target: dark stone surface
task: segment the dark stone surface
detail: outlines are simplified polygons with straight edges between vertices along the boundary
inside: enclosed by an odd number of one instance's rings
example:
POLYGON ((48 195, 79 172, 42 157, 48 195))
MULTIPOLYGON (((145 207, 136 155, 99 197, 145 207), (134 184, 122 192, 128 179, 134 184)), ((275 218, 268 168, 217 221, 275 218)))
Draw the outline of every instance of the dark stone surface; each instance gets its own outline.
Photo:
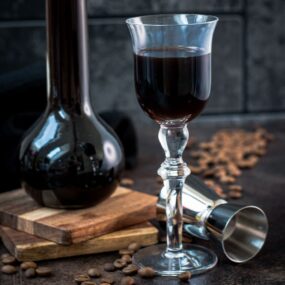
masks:
POLYGON ((211 97, 205 112, 238 112, 242 110, 243 78, 243 54, 242 50, 243 40, 242 34, 243 24, 242 18, 238 16, 225 16, 219 18, 222 19, 218 22, 213 41, 212 62, 213 60, 212 77, 212 88, 211 97))
POLYGON ((190 13, 203 11, 207 13, 224 12, 238 12, 242 10, 243 6, 243 1, 241 0, 196 0, 188 1, 190 0, 148 0, 140 1, 124 0, 120 1, 114 0, 88 0, 88 11, 90 16, 115 15, 138 15, 158 13, 186 12, 190 13))
POLYGON ((253 0, 248 2, 248 31, 247 35, 248 41, 248 58, 247 62, 248 68, 248 90, 249 94, 248 103, 248 109, 251 111, 261 111, 284 110, 285 106, 285 83, 284 79, 285 69, 285 36, 284 32, 285 20, 285 1, 281 0, 253 0))
MULTIPOLYGON (((221 11, 224 12, 238 12, 242 10, 243 6, 243 0, 180 0, 181 1, 173 0, 145 0, 141 1, 125 0, 118 1, 116 0, 87 0, 88 8, 88 13, 90 17, 94 17, 125 15, 138 15, 156 13, 185 12, 199 12, 203 11, 208 13, 212 12, 213 13, 221 11)), ((43 19, 45 16, 45 0, 0 0, 0 20, 38 19, 43 19)))
POLYGON ((45 29, 42 27, 7 27, 5 28, 0 28, 0 75, 4 74, 9 71, 24 67, 35 62, 45 62, 45 52, 46 48, 45 39, 45 29))
POLYGON ((7 0, 1 0, 0 3, 0 20, 17 20, 21 19, 25 20, 34 19, 43 19, 45 16, 45 0, 15 0, 11 1, 7 0))
MULTIPOLYGON (((267 154, 262 158, 254 169, 244 171, 238 182, 244 186, 244 196, 240 202, 251 203, 259 206, 267 213, 269 221, 269 236, 263 249, 255 258, 247 263, 239 265, 231 263, 218 249, 219 262, 216 268, 209 272, 193 278, 188 284, 196 285, 285 285, 285 274, 284 267, 285 261, 284 242, 285 228, 282 222, 285 215, 284 201, 285 197, 284 187, 285 183, 285 171, 284 166, 285 156, 284 152, 285 136, 285 126, 284 121, 265 125, 269 130, 275 134, 276 138, 270 145, 267 154)), ((0 273, 0 285, 6 285, 64 285, 75 284, 72 277, 78 273, 85 273, 91 266, 98 266, 102 268, 103 263, 112 261, 118 257, 117 253, 93 255, 41 262, 38 264, 51 266, 54 272, 52 277, 46 278, 26 279, 21 272, 14 276, 7 276, 0 273)), ((157 139, 157 127, 145 130, 140 135, 140 163, 137 169, 124 175, 133 178, 135 182, 134 189, 154 194, 158 191, 160 186, 156 182, 156 171, 163 159, 162 151, 157 139)), ((218 124, 205 124, 198 127, 192 127, 191 132, 197 139, 207 139, 214 132, 220 128, 218 124)), ((143 280, 135 277, 138 285, 154 284, 159 285, 175 285, 182 284, 174 278, 156 278, 152 280, 143 280)), ((6 251, 0 242, 0 254, 6 251)), ((118 278, 122 278, 122 274, 118 272, 113 274, 118 278)), ((185 160, 190 161, 186 151, 185 160)), ((253 127, 246 122, 245 127, 253 127)), ((195 243, 203 244, 199 239, 195 243)), ((233 125, 226 125, 232 129, 233 125)), ((213 242, 207 245, 213 246, 213 242)))

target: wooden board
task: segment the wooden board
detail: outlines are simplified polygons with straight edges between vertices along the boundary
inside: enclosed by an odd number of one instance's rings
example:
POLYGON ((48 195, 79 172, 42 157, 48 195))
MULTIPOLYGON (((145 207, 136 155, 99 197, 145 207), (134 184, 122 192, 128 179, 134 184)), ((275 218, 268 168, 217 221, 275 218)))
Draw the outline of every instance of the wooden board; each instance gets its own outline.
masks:
POLYGON ((75 210, 53 209, 40 206, 21 189, 0 194, 0 224, 30 234, 65 245, 85 241, 129 226, 138 224, 156 217, 156 197, 146 194, 119 187, 112 196, 98 205, 85 209, 75 210))
POLYGON ((11 254, 16 257, 20 261, 32 260, 36 261, 82 255, 120 250, 127 247, 129 243, 135 241, 144 246, 154 244, 158 242, 158 231, 154 226, 147 222, 142 224, 137 225, 111 233, 79 243, 70 245, 60 245, 50 241, 27 234, 23 232, 17 231, 7 227, 0 227, 0 235, 4 244, 11 254))

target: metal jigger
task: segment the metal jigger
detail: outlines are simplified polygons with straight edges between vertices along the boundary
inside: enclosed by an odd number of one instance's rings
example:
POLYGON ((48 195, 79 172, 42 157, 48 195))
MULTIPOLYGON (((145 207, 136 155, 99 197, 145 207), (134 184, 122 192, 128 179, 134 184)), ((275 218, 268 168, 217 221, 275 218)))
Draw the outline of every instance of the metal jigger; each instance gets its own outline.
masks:
MULTIPOLYGON (((190 175, 187 180, 183 190, 182 202, 183 204, 183 211, 184 231, 187 233, 202 239, 208 240, 212 238, 219 241, 222 246, 224 254, 232 261, 238 263, 243 263, 253 258, 261 249, 265 242, 268 230, 268 222, 265 214, 259 207, 248 205, 241 205, 230 203, 220 198, 214 191, 210 189, 197 177, 190 175)), ((167 193, 162 191, 157 202, 157 212, 158 220, 165 221, 165 201, 167 193)))

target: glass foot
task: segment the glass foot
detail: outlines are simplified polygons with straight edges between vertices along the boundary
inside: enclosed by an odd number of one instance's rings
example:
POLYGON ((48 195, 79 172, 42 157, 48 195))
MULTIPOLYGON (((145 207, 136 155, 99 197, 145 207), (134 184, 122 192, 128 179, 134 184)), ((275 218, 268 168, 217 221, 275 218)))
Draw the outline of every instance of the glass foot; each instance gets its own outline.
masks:
POLYGON ((162 244, 160 245, 156 245, 144 248, 140 250, 133 256, 133 260, 136 265, 140 267, 151 267, 155 270, 158 275, 165 276, 176 276, 185 271, 190 271, 193 275, 202 273, 214 268, 218 260, 216 254, 210 250, 201 246, 184 244, 183 248, 183 252, 177 257, 172 257, 165 253, 166 244, 162 244))

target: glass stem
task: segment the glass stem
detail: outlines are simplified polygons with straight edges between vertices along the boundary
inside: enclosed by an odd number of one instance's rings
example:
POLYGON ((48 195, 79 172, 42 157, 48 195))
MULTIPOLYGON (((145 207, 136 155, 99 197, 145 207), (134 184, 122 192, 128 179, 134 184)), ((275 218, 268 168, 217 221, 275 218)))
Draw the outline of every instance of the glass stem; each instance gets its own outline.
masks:
POLYGON ((159 140, 165 153, 166 158, 159 169, 158 174, 162 177, 164 184, 162 191, 165 191, 167 199, 166 198, 167 236, 167 246, 165 256, 171 258, 179 257, 183 256, 182 249, 183 212, 182 199, 182 192, 186 177, 190 174, 190 170, 184 162, 183 163, 182 155, 187 143, 189 136, 187 125, 172 126, 166 125, 160 125, 159 140))

